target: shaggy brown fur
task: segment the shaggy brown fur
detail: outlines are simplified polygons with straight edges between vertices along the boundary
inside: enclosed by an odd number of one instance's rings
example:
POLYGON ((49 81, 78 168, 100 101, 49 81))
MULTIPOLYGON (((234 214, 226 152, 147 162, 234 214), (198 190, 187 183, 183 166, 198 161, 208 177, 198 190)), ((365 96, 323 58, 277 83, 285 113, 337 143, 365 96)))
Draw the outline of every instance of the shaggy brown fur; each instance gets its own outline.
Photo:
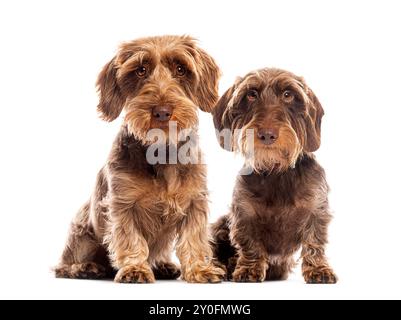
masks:
POLYGON ((286 279, 294 264, 293 255, 302 246, 302 269, 306 283, 335 283, 337 279, 326 259, 324 249, 327 239, 327 227, 331 218, 327 198, 328 189, 323 168, 316 161, 312 153, 319 148, 321 120, 324 112, 318 100, 302 79, 286 71, 275 69, 263 69, 251 73, 241 79, 223 95, 213 112, 215 125, 218 130, 228 129, 232 132, 236 129, 255 129, 254 141, 255 153, 251 156, 248 143, 244 142, 244 131, 230 144, 228 149, 243 153, 246 158, 246 166, 251 166, 253 171, 251 175, 239 175, 234 192, 231 213, 223 217, 212 227, 215 256, 227 269, 230 278, 238 282, 253 282, 286 279))
POLYGON ((79 211, 72 223, 68 240, 59 265, 55 270, 57 277, 92 279, 103 278, 116 272, 115 282, 140 283, 154 282, 155 278, 164 279, 177 279, 180 275, 180 269, 169 259, 176 240, 176 251, 182 267, 182 278, 189 282, 220 282, 225 272, 213 265, 211 249, 208 242, 207 227, 208 205, 205 167, 200 164, 162 164, 150 165, 145 156, 150 142, 146 135, 149 129, 158 128, 168 133, 168 121, 177 121, 178 130, 190 128, 196 132, 198 121, 198 107, 205 111, 210 111, 217 101, 219 70, 213 59, 195 44, 191 37, 165 36, 141 39, 123 44, 116 55, 101 71, 97 84, 100 95, 99 111, 104 120, 111 121, 118 117, 121 111, 125 110, 124 124, 114 143, 107 163, 99 172, 94 192, 89 200, 79 211))

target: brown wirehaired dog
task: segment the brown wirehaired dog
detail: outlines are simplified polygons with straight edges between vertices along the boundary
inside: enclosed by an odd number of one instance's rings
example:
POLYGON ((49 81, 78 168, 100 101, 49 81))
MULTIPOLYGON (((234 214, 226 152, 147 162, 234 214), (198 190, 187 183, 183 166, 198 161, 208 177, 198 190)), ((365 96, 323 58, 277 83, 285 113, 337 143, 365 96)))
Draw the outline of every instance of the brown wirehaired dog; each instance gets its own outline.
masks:
POLYGON ((335 283, 337 280, 325 257, 324 247, 327 241, 327 228, 331 218, 327 199, 328 189, 323 168, 317 163, 312 153, 320 147, 321 122, 324 112, 317 98, 303 79, 283 70, 273 69, 263 69, 251 73, 240 79, 221 98, 213 112, 215 128, 219 130, 227 129, 233 132, 237 129, 241 129, 240 134, 229 145, 228 149, 245 154, 246 166, 251 166, 251 174, 238 176, 233 196, 231 212, 219 220, 212 227, 215 257, 227 268, 229 277, 238 282, 253 282, 286 279, 294 264, 293 255, 302 246, 302 270, 306 283, 335 283), (255 134, 252 138, 254 146, 254 154, 244 137, 245 129, 253 129, 255 134))
POLYGON ((186 36, 163 36, 140 39, 123 44, 116 55, 101 71, 97 83, 100 99, 98 110, 104 120, 111 121, 117 118, 124 108, 125 116, 123 125, 114 143, 107 163, 99 172, 94 192, 89 200, 79 211, 72 224, 68 240, 59 265, 55 270, 56 277, 92 279, 104 278, 116 270, 115 281, 125 283, 140 283, 153 282, 157 279, 177 279, 180 275, 180 270, 170 259, 174 242, 177 238, 176 250, 182 269, 182 278, 189 282, 220 282, 225 272, 214 266, 207 231, 208 204, 205 166, 201 164, 149 164, 146 157, 147 149, 151 142, 147 136, 148 131, 154 128, 169 132, 169 122, 176 121, 178 130, 190 128, 196 132, 198 121, 198 108, 210 112, 218 98, 218 81, 220 74, 218 66, 206 52, 196 46, 194 39, 186 36))

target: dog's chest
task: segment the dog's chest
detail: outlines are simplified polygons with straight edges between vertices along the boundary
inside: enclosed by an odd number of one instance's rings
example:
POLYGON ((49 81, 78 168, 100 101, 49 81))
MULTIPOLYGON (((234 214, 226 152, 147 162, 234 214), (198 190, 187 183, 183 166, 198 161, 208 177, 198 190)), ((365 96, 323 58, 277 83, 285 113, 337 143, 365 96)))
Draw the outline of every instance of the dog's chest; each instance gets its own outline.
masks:
POLYGON ((191 204, 191 201, 194 197, 194 190, 190 187, 195 184, 194 179, 191 174, 181 171, 175 166, 166 166, 162 168, 162 170, 158 171, 156 176, 149 180, 147 191, 137 200, 143 208, 160 216, 165 220, 171 219, 175 220, 180 217, 184 217, 188 208, 191 204))
POLYGON ((310 181, 307 184, 293 176, 289 180, 284 176, 257 176, 245 177, 239 187, 247 192, 237 194, 252 208, 251 218, 255 234, 261 239, 270 254, 290 254, 297 250, 302 242, 303 234, 309 220, 319 204, 316 200, 316 181, 310 181))
POLYGON ((157 181, 160 191, 159 197, 159 201, 161 202, 166 214, 173 215, 184 216, 186 210, 190 204, 188 197, 185 196, 185 175, 183 175, 173 166, 167 166, 163 171, 160 177, 157 181))
POLYGON ((302 242, 303 232, 312 213, 307 208, 291 206, 285 207, 278 207, 261 205, 257 209, 257 216, 254 222, 259 234, 263 240, 267 251, 271 254, 290 254, 297 250, 302 242))

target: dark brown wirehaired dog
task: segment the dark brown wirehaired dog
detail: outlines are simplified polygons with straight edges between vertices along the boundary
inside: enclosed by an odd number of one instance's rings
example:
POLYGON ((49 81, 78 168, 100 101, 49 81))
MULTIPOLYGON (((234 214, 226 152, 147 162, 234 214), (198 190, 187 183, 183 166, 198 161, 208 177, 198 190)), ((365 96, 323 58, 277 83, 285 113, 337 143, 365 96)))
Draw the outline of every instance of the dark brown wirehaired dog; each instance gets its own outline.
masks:
POLYGON ((251 166, 251 174, 238 176, 233 196, 231 212, 216 222, 212 227, 215 257, 227 268, 229 277, 238 282, 253 282, 286 279, 294 264, 293 255, 302 246, 302 270, 306 283, 336 283, 336 277, 326 260, 324 248, 327 241, 327 228, 331 218, 328 203, 328 189, 323 168, 317 163, 312 153, 320 147, 321 122, 324 112, 317 98, 303 79, 283 70, 273 69, 262 69, 248 74, 227 91, 220 100, 213 112, 215 128, 219 130, 227 129, 232 132, 241 128, 241 133, 229 145, 228 149, 245 154, 246 166, 251 166), (251 137, 254 145, 254 156, 244 136, 246 129, 254 129, 255 135, 251 137))
POLYGON ((94 192, 88 202, 80 209, 72 223, 68 240, 59 265, 55 270, 56 277, 94 279, 103 278, 116 271, 115 281, 125 283, 140 283, 153 282, 157 279, 177 279, 180 275, 180 270, 170 259, 174 242, 177 238, 176 251, 182 267, 182 278, 189 282, 220 282, 224 275, 224 271, 214 266, 207 231, 208 204, 205 166, 201 164, 149 164, 146 157, 147 148, 151 142, 147 136, 150 129, 162 129, 166 134, 169 130, 168 122, 176 121, 178 130, 190 128, 196 132, 198 121, 198 108, 210 112, 218 97, 219 69, 213 59, 204 51, 196 46, 194 39, 186 36, 165 36, 139 39, 122 45, 117 54, 101 71, 97 83, 100 99, 98 110, 104 120, 111 121, 117 118, 124 108, 126 114, 123 125, 114 143, 107 163, 99 172, 94 192))

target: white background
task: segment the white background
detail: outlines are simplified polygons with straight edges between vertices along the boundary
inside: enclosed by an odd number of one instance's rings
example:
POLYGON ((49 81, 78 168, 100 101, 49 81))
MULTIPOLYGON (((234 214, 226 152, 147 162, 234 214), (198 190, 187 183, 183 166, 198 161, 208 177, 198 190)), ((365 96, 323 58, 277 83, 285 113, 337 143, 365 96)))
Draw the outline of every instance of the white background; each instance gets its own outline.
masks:
MULTIPOLYGON (((16 1, 0 2, 0 200, 0 298, 121 298, 125 299, 184 298, 276 299, 281 298, 401 298, 400 263, 401 226, 400 191, 400 106, 401 65, 400 34, 401 26, 399 1, 198 1, 16 1), (106 159, 112 142, 121 124, 121 118, 110 124, 101 121, 96 114, 97 97, 94 84, 101 67, 111 58, 120 42, 143 36, 163 34, 190 34, 200 39, 201 46, 214 56, 224 73, 220 86, 221 94, 229 87, 236 77, 256 68, 271 66, 288 69, 304 77, 321 101, 326 111, 323 126, 322 148, 316 154, 326 170, 332 190, 330 199, 335 218, 330 227, 330 242, 327 253, 341 282, 332 286, 305 286, 298 269, 286 282, 250 284, 190 285, 180 281, 143 285, 119 285, 109 281, 57 280, 50 272, 61 254, 69 223, 75 212, 91 193, 96 173, 106 159)), ((201 132, 203 148, 209 164, 209 186, 211 193, 211 221, 226 213, 229 204, 235 176, 242 160, 218 148, 210 115, 201 113, 201 132)))

